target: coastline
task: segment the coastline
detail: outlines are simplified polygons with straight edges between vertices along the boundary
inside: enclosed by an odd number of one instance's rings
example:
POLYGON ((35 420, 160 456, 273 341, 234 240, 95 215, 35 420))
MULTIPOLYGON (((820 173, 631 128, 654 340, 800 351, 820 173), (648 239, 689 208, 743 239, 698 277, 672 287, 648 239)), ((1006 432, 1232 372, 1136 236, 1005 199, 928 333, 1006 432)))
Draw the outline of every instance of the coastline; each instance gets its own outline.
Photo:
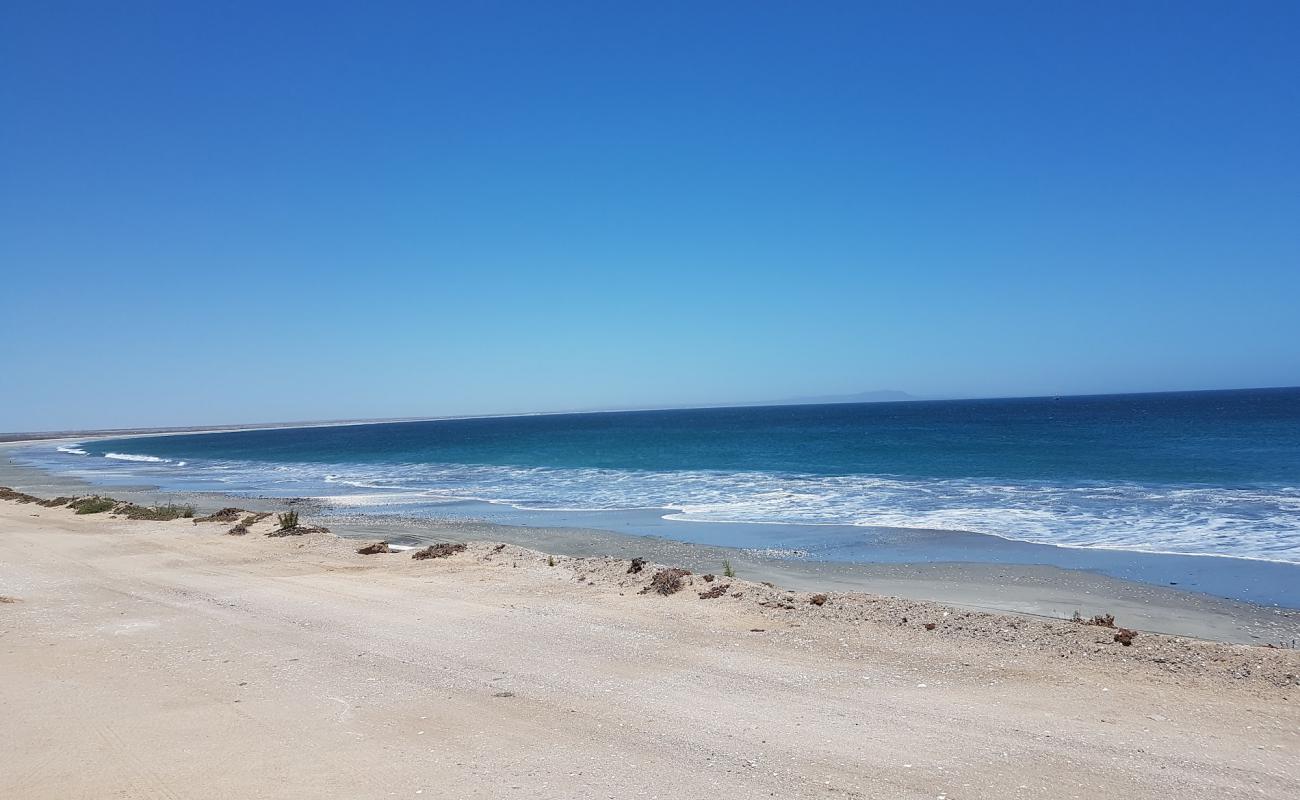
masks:
POLYGON ((1106 627, 966 611, 932 603, 837 591, 819 597, 746 579, 685 577, 683 589, 666 597, 648 590, 660 564, 629 574, 629 561, 605 557, 551 557, 535 549, 479 540, 446 558, 417 561, 405 553, 359 556, 356 541, 324 532, 269 538, 270 519, 241 536, 226 536, 227 525, 179 519, 153 523, 0 500, 0 670, 0 706, 18 732, 0 763, 0 791, 20 797, 179 796, 194 784, 220 796, 347 797, 432 796, 630 797, 647 796, 1002 798, 1032 791, 1043 796, 1288 797, 1300 792, 1294 737, 1300 718, 1300 652, 1141 633, 1126 647, 1106 627), (716 599, 700 597, 723 582, 730 584, 716 599))
MULTIPOLYGON (((566 556, 644 557, 659 562, 680 565, 698 572, 719 572, 724 561, 732 563, 740 575, 798 591, 861 591, 919 601, 935 601, 970 610, 999 612, 1052 619, 1068 618, 1073 614, 1111 613, 1134 629, 1233 643, 1291 646, 1300 639, 1300 610, 1221 597, 1204 592, 1105 575, 1095 571, 1043 563, 983 562, 964 560, 891 559, 874 563, 802 560, 765 555, 751 549, 692 543, 664 536, 621 533, 616 529, 570 525, 501 524, 472 518, 414 519, 408 517, 333 513, 309 499, 295 504, 341 536, 360 539, 386 539, 397 544, 420 546, 435 541, 497 541, 566 556)), ((162 492, 151 486, 99 486, 11 462, 6 453, 18 443, 0 444, 0 484, 43 497, 100 493, 143 504, 174 502, 195 505, 202 514, 232 505, 256 511, 284 510, 287 501, 280 498, 256 498, 207 492, 162 492)), ((939 536, 1000 547, 1003 540, 982 541, 983 535, 933 532, 939 536)), ((1203 559, 1212 568, 1221 568, 1220 559, 1203 559)))

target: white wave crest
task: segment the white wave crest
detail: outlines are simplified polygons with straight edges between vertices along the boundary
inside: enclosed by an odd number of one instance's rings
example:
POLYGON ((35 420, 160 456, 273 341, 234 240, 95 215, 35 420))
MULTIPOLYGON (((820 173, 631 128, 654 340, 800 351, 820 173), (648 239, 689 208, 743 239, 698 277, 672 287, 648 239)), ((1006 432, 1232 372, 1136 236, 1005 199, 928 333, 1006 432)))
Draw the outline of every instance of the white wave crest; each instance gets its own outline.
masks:
POLYGON ((106 452, 103 458, 118 460, 136 462, 163 463, 170 463, 170 459, 166 459, 147 455, 106 452))
MULTIPOLYGON (((1300 486, 1230 487, 1113 482, 1069 483, 980 479, 927 479, 872 475, 822 475, 766 472, 666 471, 411 463, 315 463, 194 460, 178 463, 151 456, 110 452, 108 459, 171 464, 162 480, 180 488, 317 497, 334 506, 369 513, 438 513, 433 507, 470 500, 534 511, 615 511, 659 508, 667 518, 689 521, 885 527, 969 531, 1042 544, 1241 557, 1300 563, 1300 486)), ((135 467, 151 481, 160 481, 159 473, 142 464, 135 467)), ((100 472, 109 465, 96 459, 77 463, 100 472)), ((114 472, 125 472, 131 465, 117 463, 114 472)))
POLYGON ((56 448, 57 451, 63 453, 77 455, 88 455, 87 451, 78 447, 64 445, 56 448))

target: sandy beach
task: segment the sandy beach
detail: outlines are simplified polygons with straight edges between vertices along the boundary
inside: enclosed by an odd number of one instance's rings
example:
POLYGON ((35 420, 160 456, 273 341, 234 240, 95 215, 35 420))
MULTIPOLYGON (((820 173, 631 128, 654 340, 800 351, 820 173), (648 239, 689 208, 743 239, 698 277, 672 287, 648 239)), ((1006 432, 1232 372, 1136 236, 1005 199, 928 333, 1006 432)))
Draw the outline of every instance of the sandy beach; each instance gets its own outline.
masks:
POLYGON ((910 600, 831 591, 821 606, 811 596, 739 579, 690 575, 672 596, 644 592, 659 566, 629 574, 625 559, 556 557, 515 546, 478 542, 446 558, 413 560, 408 552, 358 556, 356 542, 325 533, 267 538, 273 519, 231 537, 226 523, 148 522, 0 501, 0 706, 11 734, 0 757, 0 794, 9 797, 679 797, 705 795, 744 797, 1294 797, 1300 789, 1300 654, 1290 650, 1221 644, 1142 633, 1124 647, 1109 628, 975 612, 910 600), (723 583, 731 585, 715 599, 699 597, 723 583))

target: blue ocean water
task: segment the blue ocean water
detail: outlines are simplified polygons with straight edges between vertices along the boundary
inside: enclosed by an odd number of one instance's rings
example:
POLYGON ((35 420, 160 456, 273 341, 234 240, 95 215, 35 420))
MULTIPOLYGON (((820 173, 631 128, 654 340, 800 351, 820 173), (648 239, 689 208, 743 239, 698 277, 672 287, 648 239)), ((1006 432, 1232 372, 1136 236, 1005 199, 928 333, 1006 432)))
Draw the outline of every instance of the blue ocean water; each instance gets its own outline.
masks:
POLYGON ((1300 389, 1261 390, 1079 397, 757 407, 519 416, 125 438, 27 449, 28 463, 102 482, 148 482, 169 490, 212 490, 240 494, 323 497, 337 507, 354 511, 441 516, 473 499, 544 515, 645 509, 679 521, 825 526, 841 537, 870 528, 965 531, 1042 544, 1240 557, 1300 563, 1300 389))

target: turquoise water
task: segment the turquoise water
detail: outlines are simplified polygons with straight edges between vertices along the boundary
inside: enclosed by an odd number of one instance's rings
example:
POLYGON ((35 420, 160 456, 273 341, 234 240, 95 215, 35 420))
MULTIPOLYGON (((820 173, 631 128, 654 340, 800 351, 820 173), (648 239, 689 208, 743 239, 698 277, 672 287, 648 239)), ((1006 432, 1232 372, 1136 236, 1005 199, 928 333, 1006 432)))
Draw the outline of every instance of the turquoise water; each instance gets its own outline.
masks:
POLYGON ((643 508, 671 521, 825 527, 837 540, 869 528, 968 531, 1039 544, 1241 557, 1300 563, 1300 389, 1111 396, 734 408, 503 417, 131 438, 31 449, 24 455, 31 463, 103 482, 150 482, 166 489, 327 498, 335 507, 355 512, 447 516, 475 500, 544 522, 548 515, 607 514, 643 508))

